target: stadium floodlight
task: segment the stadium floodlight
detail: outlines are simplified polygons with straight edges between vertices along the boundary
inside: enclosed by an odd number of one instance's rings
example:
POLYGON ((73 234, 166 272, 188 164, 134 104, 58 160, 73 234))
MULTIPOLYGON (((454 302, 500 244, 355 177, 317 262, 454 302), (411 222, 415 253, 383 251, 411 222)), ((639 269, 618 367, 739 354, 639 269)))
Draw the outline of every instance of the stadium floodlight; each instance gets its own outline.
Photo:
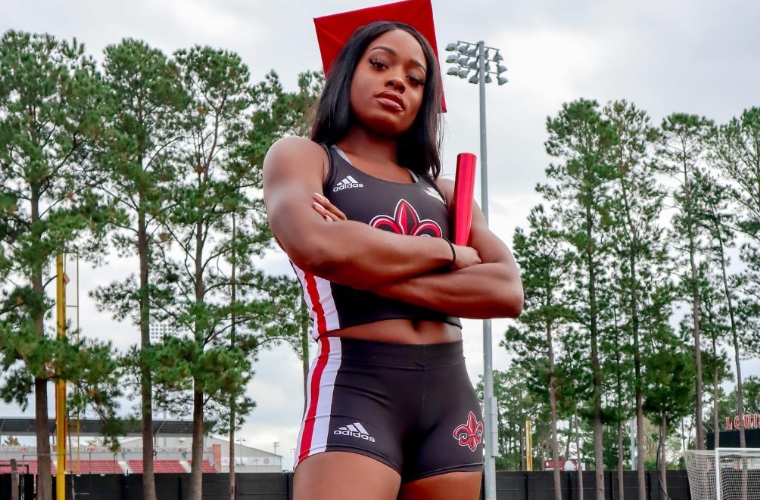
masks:
POLYGON ((454 66, 448 68, 447 73, 449 75, 458 75, 459 71, 459 68, 454 66))
MULTIPOLYGON (((479 84, 480 107, 481 181, 481 207, 488 225, 488 196, 486 130, 485 115, 485 85, 493 80, 488 73, 491 67, 488 61, 495 62, 498 75, 507 69, 499 64, 504 59, 496 48, 486 47, 482 40, 476 44, 458 41, 456 50, 463 56, 458 59, 461 69, 456 73, 452 67, 447 74, 456 74, 461 78, 466 79, 471 69, 476 71, 467 81, 474 84, 479 84), (472 61, 464 55, 472 57, 472 61), (493 60, 488 56, 494 55, 493 60)), ((483 405, 485 457, 484 476, 484 500, 496 500, 495 467, 495 457, 499 455, 498 449, 497 402, 493 390, 493 362, 491 320, 483 320, 483 387, 483 405)), ((505 77, 497 76, 498 84, 502 85, 508 81, 505 77)))
POLYGON ((450 54, 446 59, 446 63, 457 63, 458 57, 456 54, 450 54))
POLYGON ((452 43, 447 44, 445 50, 448 51, 453 51, 457 50, 457 44, 452 42, 452 43))
POLYGON ((500 74, 507 71, 507 67, 503 65, 499 64, 497 67, 497 73, 500 74))

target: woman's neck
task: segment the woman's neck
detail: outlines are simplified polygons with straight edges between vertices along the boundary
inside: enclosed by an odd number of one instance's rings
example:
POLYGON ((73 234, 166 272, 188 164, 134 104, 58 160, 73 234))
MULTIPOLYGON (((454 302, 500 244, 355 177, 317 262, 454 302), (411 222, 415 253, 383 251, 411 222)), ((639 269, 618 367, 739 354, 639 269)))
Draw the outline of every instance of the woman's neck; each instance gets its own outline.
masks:
POLYGON ((397 163, 397 140, 376 134, 363 127, 357 126, 352 126, 348 131, 344 137, 337 142, 338 147, 347 153, 354 155, 375 163, 384 163, 389 162, 395 164, 397 163))

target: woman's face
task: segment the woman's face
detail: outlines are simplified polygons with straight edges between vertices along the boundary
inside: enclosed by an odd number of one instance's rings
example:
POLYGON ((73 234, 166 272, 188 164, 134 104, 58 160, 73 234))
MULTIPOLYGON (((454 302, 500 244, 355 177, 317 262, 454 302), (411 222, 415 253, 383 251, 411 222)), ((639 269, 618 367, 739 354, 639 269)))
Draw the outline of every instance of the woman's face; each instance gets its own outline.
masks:
POLYGON ((350 101, 352 110, 357 119, 365 126, 382 135, 390 137, 398 136, 410 128, 416 117, 422 102, 427 70, 425 55, 421 46, 414 36, 403 30, 392 30, 381 35, 371 42, 360 59, 354 72, 350 93, 350 101))

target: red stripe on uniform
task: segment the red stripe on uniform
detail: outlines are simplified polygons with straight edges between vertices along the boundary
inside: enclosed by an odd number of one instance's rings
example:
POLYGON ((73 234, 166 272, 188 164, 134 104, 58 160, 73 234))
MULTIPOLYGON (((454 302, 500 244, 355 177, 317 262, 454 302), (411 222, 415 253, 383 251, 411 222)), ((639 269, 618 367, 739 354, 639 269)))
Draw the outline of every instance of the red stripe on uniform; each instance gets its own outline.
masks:
POLYGON ((317 329, 319 334, 323 333, 327 330, 324 310, 321 303, 321 300, 314 275, 304 272, 305 279, 307 284, 307 291, 311 299, 313 309, 317 317, 317 329))
POLYGON ((299 462, 308 457, 311 447, 313 433, 322 375, 329 359, 330 349, 329 338, 320 338, 321 347, 320 354, 312 376, 310 390, 310 403, 305 420, 298 460, 299 462))

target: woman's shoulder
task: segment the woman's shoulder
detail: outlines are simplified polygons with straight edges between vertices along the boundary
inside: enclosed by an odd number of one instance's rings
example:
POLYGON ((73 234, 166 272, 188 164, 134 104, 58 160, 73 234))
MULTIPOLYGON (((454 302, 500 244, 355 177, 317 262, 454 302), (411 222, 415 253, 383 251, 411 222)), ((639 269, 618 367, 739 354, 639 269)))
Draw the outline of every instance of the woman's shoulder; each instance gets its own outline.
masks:
POLYGON ((296 136, 288 136, 282 138, 277 141, 269 148, 264 161, 264 169, 281 168, 291 165, 299 168, 310 165, 319 166, 321 170, 328 160, 327 154, 324 148, 320 145, 307 138, 296 136))

